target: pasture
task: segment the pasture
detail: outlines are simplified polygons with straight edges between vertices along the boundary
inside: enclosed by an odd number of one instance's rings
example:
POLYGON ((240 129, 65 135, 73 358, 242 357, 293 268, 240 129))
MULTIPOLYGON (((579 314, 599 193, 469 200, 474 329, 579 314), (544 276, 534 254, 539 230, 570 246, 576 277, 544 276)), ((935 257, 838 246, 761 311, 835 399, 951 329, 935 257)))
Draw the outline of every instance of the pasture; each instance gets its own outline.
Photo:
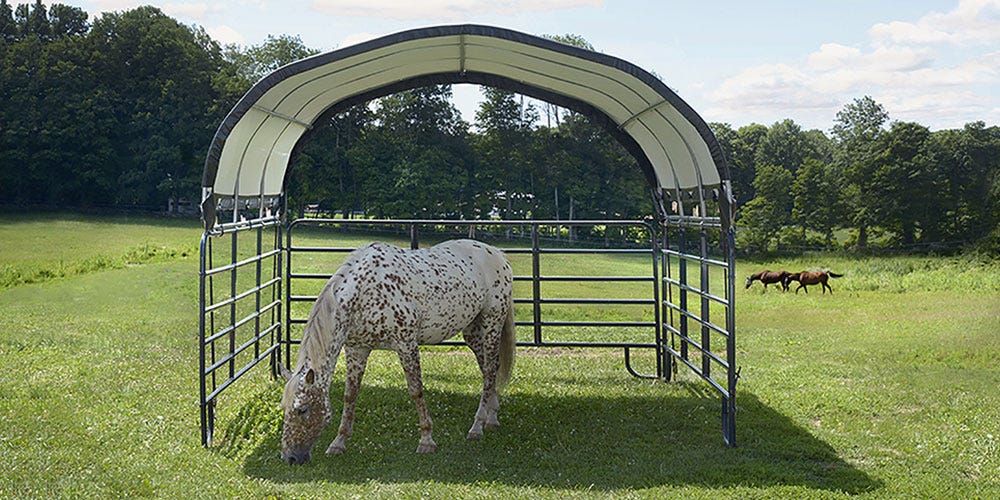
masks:
MULTIPOLYGON (((416 455, 417 421, 398 362, 391 353, 373 353, 359 398, 354 436, 345 455, 330 457, 321 454, 335 433, 335 423, 323 433, 311 464, 292 468, 278 458, 280 385, 260 371, 247 383, 238 385, 220 401, 216 445, 205 450, 199 443, 197 392, 197 221, 14 215, 0 225, 0 497, 310 498, 314 497, 573 498, 841 498, 1000 498, 1000 262, 968 257, 899 257, 865 258, 813 255, 776 262, 740 262, 737 279, 739 363, 743 370, 737 397, 737 449, 725 448, 719 432, 719 399, 681 368, 681 381, 667 384, 631 378, 625 371, 620 350, 519 350, 512 383, 501 396, 501 429, 469 443, 464 436, 478 401, 475 362, 467 348, 429 348, 422 356, 426 396, 435 425, 436 455, 416 455), (782 293, 775 287, 742 289, 744 277, 765 268, 799 271, 818 265, 846 275, 829 281, 835 293, 782 293)), ((341 362, 331 390, 338 416, 344 370, 341 362)), ((614 267, 613 257, 587 265, 614 267)))

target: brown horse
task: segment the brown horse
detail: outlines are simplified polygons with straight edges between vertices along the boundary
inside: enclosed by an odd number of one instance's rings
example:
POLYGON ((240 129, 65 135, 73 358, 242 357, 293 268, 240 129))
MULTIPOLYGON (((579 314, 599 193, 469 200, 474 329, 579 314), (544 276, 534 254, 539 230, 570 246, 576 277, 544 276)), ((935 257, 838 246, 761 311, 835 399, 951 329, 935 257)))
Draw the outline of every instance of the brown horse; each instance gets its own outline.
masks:
POLYGON ((832 289, 828 284, 828 277, 838 278, 844 275, 826 271, 802 271, 804 272, 788 274, 784 279, 783 283, 786 289, 791 281, 796 281, 800 283, 795 292, 797 293, 799 289, 804 289, 808 293, 807 285, 821 284, 824 295, 828 288, 832 295, 832 289))
POLYGON ((777 283, 781 284, 783 291, 787 291, 788 287, 786 279, 789 274, 786 270, 774 271, 766 270, 754 274, 746 278, 746 290, 750 287, 753 281, 758 280, 762 282, 766 291, 766 289, 768 284, 777 283))

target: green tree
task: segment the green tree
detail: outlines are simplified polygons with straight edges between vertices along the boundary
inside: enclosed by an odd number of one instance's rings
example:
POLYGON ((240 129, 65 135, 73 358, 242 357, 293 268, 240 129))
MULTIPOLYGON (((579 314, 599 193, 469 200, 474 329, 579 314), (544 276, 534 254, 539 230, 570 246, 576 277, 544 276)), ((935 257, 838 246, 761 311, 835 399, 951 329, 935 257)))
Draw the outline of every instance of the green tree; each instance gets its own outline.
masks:
POLYGON ((470 217, 472 208, 470 183, 474 169, 467 141, 468 127, 451 101, 451 88, 447 84, 413 89, 379 99, 375 115, 375 125, 348 155, 360 178, 364 198, 362 202, 368 212, 380 216, 430 218, 470 217))
POLYGON ((745 205, 742 211, 742 216, 739 222, 743 227, 742 238, 747 245, 761 252, 769 251, 771 242, 776 240, 781 229, 791 221, 790 209, 792 198, 790 189, 794 180, 793 174, 783 167, 774 165, 766 165, 759 167, 754 181, 754 186, 757 196, 745 205))
POLYGON ((800 126, 790 119, 786 119, 772 125, 760 140, 756 148, 754 161, 758 165, 780 165, 793 174, 807 158, 820 159, 820 155, 812 141, 803 131, 800 126))
POLYGON ((299 36, 283 35, 268 35, 263 43, 244 47, 234 44, 227 45, 223 51, 223 56, 227 64, 219 82, 220 89, 233 98, 233 103, 261 79, 280 67, 301 59, 317 54, 318 50, 307 47, 299 36))
POLYGON ((58 39, 66 37, 72 37, 85 35, 89 31, 88 14, 79 8, 62 4, 52 4, 49 13, 49 19, 53 38, 58 39))
POLYGON ((840 199, 841 195, 839 187, 840 181, 836 171, 828 165, 816 159, 809 159, 805 160, 795 175, 795 180, 792 186, 793 207, 792 212, 792 221, 800 226, 802 233, 802 241, 806 239, 806 230, 813 230, 824 234, 824 242, 827 247, 832 246, 833 230, 840 219, 839 214, 841 207, 840 199))
POLYGON ((18 37, 18 28, 15 22, 12 9, 6 0, 0 0, 0 46, 13 43, 18 37))
POLYGON ((842 173, 846 183, 844 190, 851 221, 858 229, 857 247, 863 250, 867 245, 869 227, 875 222, 883 200, 871 196, 869 190, 872 179, 870 168, 873 164, 874 157, 879 154, 879 138, 884 131, 884 126, 889 117, 883 106, 869 96, 864 96, 846 105, 836 116, 835 125, 830 129, 835 141, 834 164, 842 173))
POLYGON ((496 88, 482 87, 484 99, 476 113, 476 125, 481 133, 474 138, 472 147, 481 160, 481 168, 477 175, 477 185, 485 191, 486 196, 480 200, 479 207, 483 213, 489 213, 494 207, 501 210, 502 218, 525 217, 533 207, 523 203, 515 207, 515 201, 526 202, 534 190, 534 173, 530 167, 529 156, 532 125, 537 119, 537 113, 532 105, 524 106, 524 101, 512 92, 496 88))
POLYGON ((105 133, 111 140, 117 159, 114 166, 104 166, 100 177, 114 181, 113 203, 128 206, 166 206, 169 198, 197 198, 204 153, 221 118, 214 79, 223 65, 220 47, 201 29, 184 26, 153 7, 141 7, 130 11, 105 14, 95 21, 88 38, 92 68, 100 75, 98 93, 109 97, 111 120, 105 133))

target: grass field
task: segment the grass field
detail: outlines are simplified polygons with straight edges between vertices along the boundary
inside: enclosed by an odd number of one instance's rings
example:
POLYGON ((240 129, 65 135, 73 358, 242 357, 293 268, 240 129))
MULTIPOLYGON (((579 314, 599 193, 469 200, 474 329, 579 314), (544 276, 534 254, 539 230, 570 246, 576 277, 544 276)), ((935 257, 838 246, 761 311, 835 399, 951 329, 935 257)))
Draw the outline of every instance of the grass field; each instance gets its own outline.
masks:
MULTIPOLYGON (((858 258, 816 255, 776 262, 740 262, 740 277, 766 267, 796 270, 825 266, 846 276, 830 281, 835 294, 763 292, 759 284, 737 293, 738 356, 742 372, 738 395, 737 449, 724 447, 719 430, 719 400, 690 375, 670 384, 633 379, 624 372, 621 352, 602 350, 520 350, 513 381, 501 398, 501 429, 472 444, 463 438, 477 405, 475 362, 464 348, 434 348, 424 354, 424 377, 439 453, 416 456, 417 421, 397 362, 389 352, 374 354, 359 401, 355 434, 345 455, 330 458, 317 451, 310 465, 292 468, 278 459, 280 387, 260 372, 220 401, 217 444, 206 450, 199 442, 197 382, 197 244, 200 233, 197 222, 45 215, 7 217, 0 228, 0 497, 329 498, 407 497, 458 498, 843 498, 1000 498, 1000 263, 984 259, 916 257, 858 258)), ((339 409, 342 365, 331 392, 339 409)), ((329 428, 316 446, 325 448, 336 429, 329 428)))

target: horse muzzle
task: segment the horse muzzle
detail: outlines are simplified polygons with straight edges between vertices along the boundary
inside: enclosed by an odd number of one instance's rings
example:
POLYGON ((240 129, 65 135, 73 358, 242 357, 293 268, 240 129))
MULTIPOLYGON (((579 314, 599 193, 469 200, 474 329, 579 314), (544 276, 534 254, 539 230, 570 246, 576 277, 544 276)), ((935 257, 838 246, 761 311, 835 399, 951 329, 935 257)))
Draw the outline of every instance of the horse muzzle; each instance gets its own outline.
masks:
POLYGON ((291 465, 302 465, 308 462, 311 458, 311 454, 309 450, 305 450, 303 451, 291 451, 286 453, 282 452, 281 456, 283 461, 287 462, 291 465))

